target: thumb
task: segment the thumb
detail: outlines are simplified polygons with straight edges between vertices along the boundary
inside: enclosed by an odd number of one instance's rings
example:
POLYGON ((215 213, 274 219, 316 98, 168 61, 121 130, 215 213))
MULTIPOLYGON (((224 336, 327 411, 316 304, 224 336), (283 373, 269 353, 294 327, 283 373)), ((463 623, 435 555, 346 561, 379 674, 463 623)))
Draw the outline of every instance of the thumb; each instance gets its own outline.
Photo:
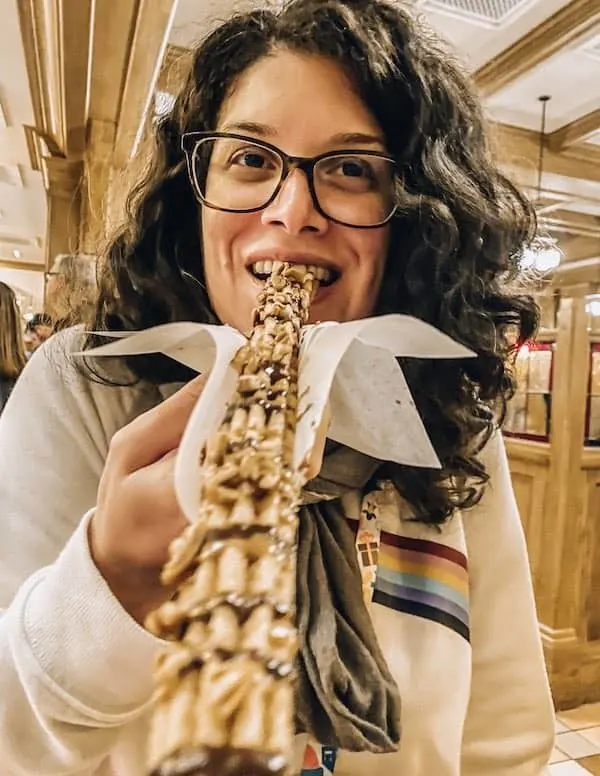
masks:
POLYGON ((127 471, 134 471, 150 464, 169 453, 178 446, 189 418, 202 392, 207 380, 206 375, 200 375, 189 382, 173 395, 157 406, 138 417, 124 429, 121 463, 127 471))

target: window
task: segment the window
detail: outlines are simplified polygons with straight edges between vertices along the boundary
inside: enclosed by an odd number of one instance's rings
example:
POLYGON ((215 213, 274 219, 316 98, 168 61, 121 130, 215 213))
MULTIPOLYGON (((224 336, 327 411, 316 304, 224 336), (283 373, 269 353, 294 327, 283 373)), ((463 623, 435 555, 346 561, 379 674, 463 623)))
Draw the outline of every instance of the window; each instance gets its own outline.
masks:
POLYGON ((545 342, 527 343, 520 348, 515 364, 516 392, 512 400, 508 404, 506 417, 503 429, 507 435, 539 441, 548 441, 550 434, 551 394, 553 365, 554 343, 545 342))
POLYGON ((592 446, 600 446, 600 343, 592 343, 590 347, 590 370, 588 388, 587 410, 586 415, 586 435, 585 444, 592 446))

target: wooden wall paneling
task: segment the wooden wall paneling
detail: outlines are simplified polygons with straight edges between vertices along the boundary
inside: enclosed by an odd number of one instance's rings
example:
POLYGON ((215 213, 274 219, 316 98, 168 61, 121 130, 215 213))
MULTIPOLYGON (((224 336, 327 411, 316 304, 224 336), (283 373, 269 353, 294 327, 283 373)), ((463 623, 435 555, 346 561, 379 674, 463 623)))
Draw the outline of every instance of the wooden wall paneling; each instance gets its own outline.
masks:
POLYGON ((540 586, 540 576, 543 572, 542 550, 543 542, 542 537, 545 529, 544 512, 544 503, 550 454, 550 448, 548 444, 508 438, 506 442, 510 468, 517 504, 523 525, 527 545, 532 576, 535 592, 540 586))

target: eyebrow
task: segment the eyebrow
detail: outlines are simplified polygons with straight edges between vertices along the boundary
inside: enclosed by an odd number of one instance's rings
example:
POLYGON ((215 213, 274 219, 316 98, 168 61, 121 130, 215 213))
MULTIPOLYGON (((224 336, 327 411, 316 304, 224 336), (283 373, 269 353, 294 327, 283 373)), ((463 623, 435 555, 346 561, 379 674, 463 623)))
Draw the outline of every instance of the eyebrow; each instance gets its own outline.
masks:
MULTIPOLYGON (((385 147, 385 141, 382 135, 359 132, 351 132, 349 133, 339 133, 328 138, 327 145, 375 145, 385 147)), ((268 125, 249 121, 241 121, 225 124, 220 131, 229 132, 237 132, 254 134, 264 139, 277 137, 278 133, 276 129, 268 125)))

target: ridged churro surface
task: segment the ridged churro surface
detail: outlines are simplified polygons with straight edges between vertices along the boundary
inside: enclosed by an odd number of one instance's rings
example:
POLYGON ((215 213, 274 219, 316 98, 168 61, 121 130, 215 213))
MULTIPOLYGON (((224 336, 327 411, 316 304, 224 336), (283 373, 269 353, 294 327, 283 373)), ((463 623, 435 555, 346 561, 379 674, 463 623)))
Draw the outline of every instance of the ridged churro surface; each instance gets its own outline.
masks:
POLYGON ((147 628, 170 643, 158 657, 156 669, 157 701, 151 729, 149 758, 150 772, 157 776, 277 776, 286 772, 293 748, 294 728, 294 664, 297 648, 295 621, 297 508, 304 477, 293 468, 293 451, 297 418, 300 329, 306 321, 315 284, 314 277, 303 268, 277 265, 259 297, 252 334, 233 362, 239 373, 236 394, 219 429, 208 441, 201 462, 201 509, 199 517, 171 547, 169 560, 163 571, 163 584, 177 587, 174 596, 148 618, 147 628))

